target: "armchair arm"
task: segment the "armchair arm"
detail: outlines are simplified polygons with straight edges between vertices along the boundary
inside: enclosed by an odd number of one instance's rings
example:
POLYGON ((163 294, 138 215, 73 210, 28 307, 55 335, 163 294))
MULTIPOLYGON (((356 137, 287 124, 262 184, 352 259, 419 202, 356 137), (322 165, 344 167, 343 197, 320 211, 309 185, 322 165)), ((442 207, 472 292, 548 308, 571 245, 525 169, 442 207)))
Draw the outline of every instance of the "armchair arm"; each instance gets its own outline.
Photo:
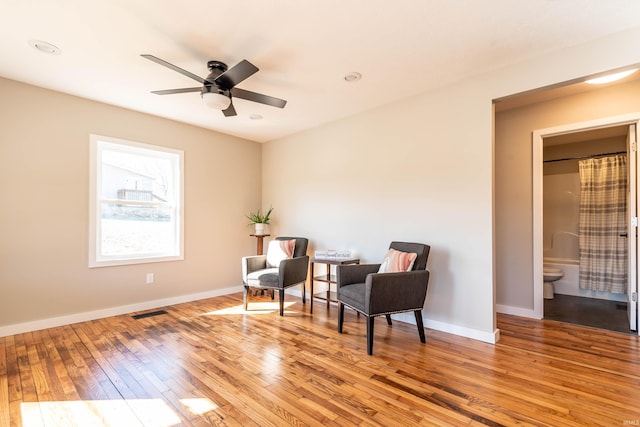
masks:
POLYGON ((338 265, 336 268, 336 276, 337 288, 346 285, 365 282, 368 274, 377 273, 380 267, 380 264, 349 264, 347 265, 338 265))
POLYGON ((247 275, 255 271, 267 268, 266 267, 266 255, 258 255, 256 256, 247 256, 242 258, 242 271, 243 283, 247 283, 247 275))
POLYGON ((427 270, 416 270, 416 271, 393 273, 377 273, 367 276, 365 284, 365 308, 368 304, 367 310, 369 314, 386 313, 415 309, 421 309, 425 302, 430 272, 427 270))
POLYGON ((308 272, 309 256, 303 256, 294 258, 282 260, 279 265, 279 284, 281 288, 284 288, 301 283, 306 281, 308 272))

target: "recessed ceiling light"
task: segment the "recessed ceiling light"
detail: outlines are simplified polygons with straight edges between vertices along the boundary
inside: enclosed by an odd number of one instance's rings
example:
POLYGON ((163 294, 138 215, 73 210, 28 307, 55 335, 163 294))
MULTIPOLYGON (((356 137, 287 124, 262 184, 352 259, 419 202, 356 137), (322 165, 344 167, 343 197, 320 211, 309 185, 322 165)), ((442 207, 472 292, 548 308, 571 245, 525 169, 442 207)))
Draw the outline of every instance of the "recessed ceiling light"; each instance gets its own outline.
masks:
POLYGON ((632 69, 621 72, 607 75, 597 78, 584 81, 589 84, 603 84, 608 83, 622 79, 636 72, 639 69, 632 69))
POLYGON ((359 72, 350 72, 344 76, 344 80, 348 82, 354 82, 359 80, 363 77, 362 76, 359 72))
POLYGON ((259 114, 252 114, 248 117, 252 120, 262 120, 263 118, 263 116, 259 114))
POLYGON ((63 52, 56 46, 44 41, 38 40, 29 40, 28 42, 30 46, 44 53, 55 55, 59 55, 63 52))

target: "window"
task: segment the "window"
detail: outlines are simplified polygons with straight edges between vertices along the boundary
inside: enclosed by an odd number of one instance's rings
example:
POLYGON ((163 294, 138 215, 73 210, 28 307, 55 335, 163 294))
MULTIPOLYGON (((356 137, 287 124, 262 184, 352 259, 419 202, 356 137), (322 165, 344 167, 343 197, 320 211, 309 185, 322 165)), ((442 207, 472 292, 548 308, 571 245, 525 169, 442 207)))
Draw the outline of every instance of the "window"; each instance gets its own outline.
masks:
POLYGON ((91 134, 90 211, 90 228, 89 267, 95 267, 165 261, 183 259, 183 151, 127 141, 91 134))

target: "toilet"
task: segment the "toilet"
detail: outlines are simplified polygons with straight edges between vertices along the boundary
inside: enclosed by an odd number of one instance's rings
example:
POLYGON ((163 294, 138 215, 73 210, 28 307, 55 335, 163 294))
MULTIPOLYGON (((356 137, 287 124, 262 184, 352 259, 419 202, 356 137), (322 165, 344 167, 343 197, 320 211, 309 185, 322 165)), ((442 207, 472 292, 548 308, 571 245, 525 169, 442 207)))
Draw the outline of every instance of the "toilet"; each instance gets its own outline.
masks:
POLYGON ((543 290, 543 295, 544 299, 554 299, 554 289, 553 282, 554 282, 560 279, 564 276, 564 271, 558 268, 554 268, 543 266, 544 281, 543 290))

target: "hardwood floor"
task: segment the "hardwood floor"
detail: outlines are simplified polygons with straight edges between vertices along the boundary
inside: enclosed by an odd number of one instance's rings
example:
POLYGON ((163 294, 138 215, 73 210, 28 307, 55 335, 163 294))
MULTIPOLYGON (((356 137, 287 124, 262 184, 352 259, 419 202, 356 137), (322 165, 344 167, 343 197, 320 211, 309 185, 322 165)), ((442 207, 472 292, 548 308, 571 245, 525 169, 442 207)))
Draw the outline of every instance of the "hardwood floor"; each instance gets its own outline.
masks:
POLYGON ((365 318, 347 310, 343 335, 337 333, 337 308, 317 304, 312 317, 300 300, 288 295, 286 315, 281 318, 269 297, 251 297, 249 314, 243 314, 241 293, 164 308, 168 313, 136 320, 126 315, 0 338, 0 426, 162 426, 185 425, 273 426, 286 425, 371 426, 452 425, 613 426, 640 425, 640 346, 639 337, 545 321, 535 321, 504 315, 498 317, 501 339, 497 346, 427 329, 427 344, 420 343, 415 326, 396 322, 389 328, 383 318, 377 319, 373 357, 366 354, 365 318))

